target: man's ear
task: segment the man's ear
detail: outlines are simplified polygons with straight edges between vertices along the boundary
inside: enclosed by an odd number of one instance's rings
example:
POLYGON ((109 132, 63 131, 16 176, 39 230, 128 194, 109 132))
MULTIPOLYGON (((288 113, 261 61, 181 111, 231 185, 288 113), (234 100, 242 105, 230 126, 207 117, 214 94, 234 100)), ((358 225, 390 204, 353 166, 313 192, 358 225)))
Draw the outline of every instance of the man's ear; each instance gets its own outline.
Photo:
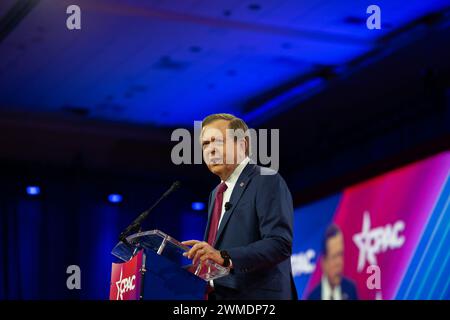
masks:
POLYGON ((246 155, 246 140, 244 139, 242 139, 239 141, 240 145, 240 151, 241 149, 243 153, 242 156, 244 159, 246 155))
POLYGON ((250 152, 249 140, 244 138, 243 140, 244 146, 244 152, 245 154, 248 149, 250 152))

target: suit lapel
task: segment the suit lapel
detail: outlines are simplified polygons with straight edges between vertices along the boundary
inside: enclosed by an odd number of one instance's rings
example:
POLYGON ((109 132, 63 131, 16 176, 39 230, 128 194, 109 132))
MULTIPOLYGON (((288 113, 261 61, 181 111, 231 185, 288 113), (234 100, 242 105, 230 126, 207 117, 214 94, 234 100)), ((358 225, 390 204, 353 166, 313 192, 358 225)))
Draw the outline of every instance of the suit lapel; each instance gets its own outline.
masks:
POLYGON ((216 238, 215 244, 217 244, 224 229, 236 207, 239 200, 247 187, 248 184, 255 172, 255 165, 249 163, 244 169, 238 179, 234 187, 229 201, 232 205, 231 209, 225 212, 219 227, 216 238))

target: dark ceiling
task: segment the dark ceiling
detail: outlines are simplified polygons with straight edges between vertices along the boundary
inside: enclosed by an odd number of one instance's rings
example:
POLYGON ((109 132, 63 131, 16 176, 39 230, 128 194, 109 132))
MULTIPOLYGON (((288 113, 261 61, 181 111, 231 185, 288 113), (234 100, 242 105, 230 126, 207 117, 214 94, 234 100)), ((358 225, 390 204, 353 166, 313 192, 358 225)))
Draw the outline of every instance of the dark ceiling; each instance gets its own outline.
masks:
POLYGON ((182 176, 191 185, 215 184, 203 166, 174 166, 170 160, 170 152, 175 143, 170 141, 170 134, 178 125, 192 130, 193 122, 212 112, 231 112, 243 117, 255 128, 280 128, 281 171, 297 192, 319 185, 321 190, 332 191, 341 183, 350 183, 405 160, 425 155, 445 147, 448 140, 450 80, 450 19, 447 1, 377 1, 382 10, 382 30, 368 30, 365 25, 367 1, 263 1, 131 1, 81 0, 77 2, 82 12, 82 30, 70 31, 65 27, 65 9, 71 1, 1 1, 0 7, 0 131, 1 162, 13 167, 22 162, 32 173, 37 168, 60 168, 61 172, 93 172, 97 174, 169 180, 182 176), (358 174, 324 189, 323 184, 353 172, 358 174))

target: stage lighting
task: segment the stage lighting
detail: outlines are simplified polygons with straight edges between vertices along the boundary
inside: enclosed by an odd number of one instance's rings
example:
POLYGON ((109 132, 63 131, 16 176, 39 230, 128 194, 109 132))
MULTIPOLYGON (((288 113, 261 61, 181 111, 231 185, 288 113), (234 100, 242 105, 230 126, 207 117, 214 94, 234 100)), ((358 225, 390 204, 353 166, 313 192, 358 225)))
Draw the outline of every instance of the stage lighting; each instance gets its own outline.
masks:
POLYGON ((31 196, 36 196, 40 194, 40 187, 36 186, 28 186, 26 189, 27 194, 31 196))
POLYGON ((108 197, 108 201, 112 203, 118 203, 122 202, 123 198, 122 195, 118 194, 110 194, 108 197))
POLYGON ((205 208, 205 204, 202 202, 193 202, 192 205, 192 209, 196 211, 200 211, 204 209, 205 208))

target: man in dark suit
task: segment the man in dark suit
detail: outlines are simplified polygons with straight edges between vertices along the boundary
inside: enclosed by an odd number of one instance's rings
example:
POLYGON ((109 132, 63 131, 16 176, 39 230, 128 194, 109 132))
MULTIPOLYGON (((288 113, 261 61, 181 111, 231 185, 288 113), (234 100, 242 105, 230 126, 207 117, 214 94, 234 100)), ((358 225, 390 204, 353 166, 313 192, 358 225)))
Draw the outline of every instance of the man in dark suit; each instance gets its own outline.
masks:
POLYGON ((204 237, 205 241, 190 240, 183 243, 192 247, 186 255, 195 261, 210 259, 219 264, 230 268, 230 274, 209 283, 209 299, 298 299, 292 276, 290 259, 293 235, 293 207, 291 194, 283 178, 277 173, 250 163, 249 150, 248 128, 244 121, 230 114, 215 114, 205 118, 202 123, 201 141, 204 159, 210 171, 220 177, 221 182, 210 194, 208 209, 208 221, 204 237))
POLYGON ((358 300, 357 290, 355 284, 350 280, 343 276, 344 260, 344 247, 343 234, 337 225, 333 224, 326 229, 322 247, 322 257, 321 264, 323 275, 320 283, 312 291, 308 296, 308 300, 358 300))

